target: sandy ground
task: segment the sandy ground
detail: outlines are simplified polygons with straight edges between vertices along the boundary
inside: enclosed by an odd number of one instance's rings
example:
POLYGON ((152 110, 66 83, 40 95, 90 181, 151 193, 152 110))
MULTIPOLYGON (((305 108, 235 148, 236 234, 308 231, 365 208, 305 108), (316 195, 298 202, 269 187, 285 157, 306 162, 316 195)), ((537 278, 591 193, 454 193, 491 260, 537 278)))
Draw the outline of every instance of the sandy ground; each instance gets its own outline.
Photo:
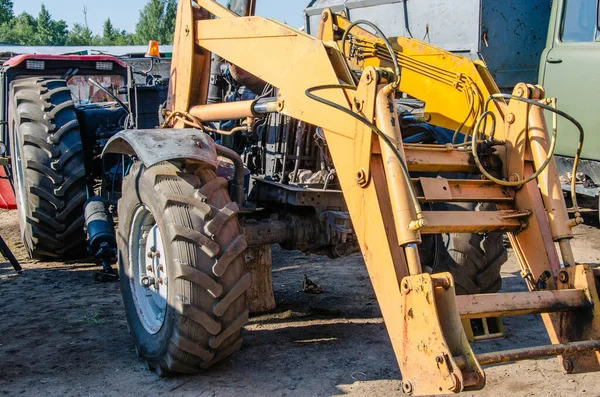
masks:
MULTIPOLYGON (((91 264, 34 263, 25 259, 23 247, 19 241, 17 216, 14 212, 2 212, 0 216, 0 231, 26 269, 22 275, 16 275, 7 263, 0 264, 0 394, 27 396, 56 395, 79 396, 145 395, 220 396, 327 396, 331 395, 374 396, 401 395, 400 373, 362 260, 358 255, 336 261, 274 249, 274 285, 278 309, 274 313, 253 317, 246 328, 244 346, 237 354, 198 376, 161 379, 137 358, 127 327, 118 284, 97 284, 91 277, 98 268, 91 264), (320 295, 300 293, 304 274, 321 285, 326 292, 320 295)), ((545 359, 486 368, 488 385, 483 392, 464 394, 468 396, 568 396, 579 395, 600 396, 600 373, 563 376, 556 359, 545 359)), ((473 344, 476 352, 489 351, 549 343, 539 316, 504 318, 505 339, 473 344)), ((600 263, 600 230, 587 226, 577 228, 578 238, 573 246, 580 262, 600 263)), ((504 291, 525 290, 513 254, 503 269, 504 291)))

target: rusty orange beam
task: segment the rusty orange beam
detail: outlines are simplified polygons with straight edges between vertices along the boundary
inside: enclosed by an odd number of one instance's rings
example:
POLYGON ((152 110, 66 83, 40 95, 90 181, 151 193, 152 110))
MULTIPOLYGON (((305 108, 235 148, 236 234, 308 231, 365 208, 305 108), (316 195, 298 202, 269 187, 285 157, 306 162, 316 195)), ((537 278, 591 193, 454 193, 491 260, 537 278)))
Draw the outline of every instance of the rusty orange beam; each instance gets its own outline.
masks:
POLYGON ((476 167, 471 159, 471 154, 463 150, 449 150, 425 148, 418 148, 414 146, 405 145, 404 150, 406 157, 406 161, 409 171, 414 172, 450 172, 473 173, 477 171, 476 167))
POLYGON ((566 311, 590 307, 591 304, 582 290, 574 289, 568 290, 556 290, 529 292, 488 294, 474 295, 461 295, 456 297, 457 305, 461 318, 465 319, 522 315, 566 311))
POLYGON ((514 211, 424 211, 423 214, 428 225, 419 230, 422 234, 457 233, 487 233, 496 231, 501 232, 505 232, 510 231, 515 232, 522 227, 521 219, 526 220, 526 214, 518 213, 514 211))
MULTIPOLYGON (((514 349, 503 351, 477 354, 476 357, 480 365, 484 366, 503 363, 507 363, 526 360, 553 356, 579 354, 595 350, 600 351, 600 340, 587 340, 560 344, 556 344, 518 349, 514 349)), ((466 364, 463 356, 453 358, 460 368, 466 364)))
POLYGON ((502 203, 511 203, 514 199, 514 190, 503 187, 487 180, 450 180, 442 178, 420 178, 412 180, 418 198, 420 202, 479 202, 502 203))

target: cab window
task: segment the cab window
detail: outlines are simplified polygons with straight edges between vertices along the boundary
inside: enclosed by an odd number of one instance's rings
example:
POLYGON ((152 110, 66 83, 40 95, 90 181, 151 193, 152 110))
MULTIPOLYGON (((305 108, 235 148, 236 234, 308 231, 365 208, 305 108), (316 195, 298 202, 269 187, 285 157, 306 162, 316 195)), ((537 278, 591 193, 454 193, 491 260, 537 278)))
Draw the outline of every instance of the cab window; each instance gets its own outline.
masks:
POLYGON ((560 36, 562 42, 591 42, 595 41, 596 37, 597 11, 598 13, 597 0, 564 0, 564 3, 560 36))

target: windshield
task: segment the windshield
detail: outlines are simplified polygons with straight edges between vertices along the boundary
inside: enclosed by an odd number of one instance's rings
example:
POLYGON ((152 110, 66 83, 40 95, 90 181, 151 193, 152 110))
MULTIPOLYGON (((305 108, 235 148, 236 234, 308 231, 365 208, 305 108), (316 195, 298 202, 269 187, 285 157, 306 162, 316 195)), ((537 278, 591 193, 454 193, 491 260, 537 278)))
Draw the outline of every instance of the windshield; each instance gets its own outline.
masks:
MULTIPOLYGON (((93 103, 114 102, 114 100, 102 90, 90 82, 88 79, 92 79, 124 102, 128 101, 125 94, 119 94, 119 90, 126 87, 125 79, 121 76, 117 75, 75 75, 69 79, 67 83, 71 91, 74 103, 77 106, 93 103)), ((19 75, 17 79, 27 78, 36 76, 30 75, 19 75)), ((52 75, 46 77, 59 78, 63 77, 58 75, 52 75)))
POLYGON ((122 76, 114 75, 91 76, 79 75, 74 75, 68 82, 75 104, 76 105, 83 105, 91 103, 110 102, 114 102, 114 100, 105 92, 91 83, 88 79, 90 78, 96 82, 123 101, 126 101, 126 95, 119 94, 119 90, 126 85, 122 76))

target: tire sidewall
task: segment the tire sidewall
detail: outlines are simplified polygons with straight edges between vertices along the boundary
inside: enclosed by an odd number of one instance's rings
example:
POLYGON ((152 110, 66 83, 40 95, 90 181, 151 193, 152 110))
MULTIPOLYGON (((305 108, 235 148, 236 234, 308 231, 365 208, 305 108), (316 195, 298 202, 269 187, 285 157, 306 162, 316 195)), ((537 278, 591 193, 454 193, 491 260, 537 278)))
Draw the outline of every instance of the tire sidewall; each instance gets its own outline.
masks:
POLYGON ((33 235, 32 226, 25 220, 32 215, 28 204, 30 200, 28 196, 29 186, 25 173, 23 140, 19 138, 20 132, 20 120, 16 120, 16 103, 11 89, 11 97, 9 111, 9 131, 11 155, 12 177, 17 203, 17 210, 19 214, 19 222, 21 238, 31 258, 33 253, 29 237, 33 235), (23 177, 22 181, 23 185, 19 184, 17 177, 19 171, 23 177), (17 147, 20 155, 18 159, 16 155, 17 147))

